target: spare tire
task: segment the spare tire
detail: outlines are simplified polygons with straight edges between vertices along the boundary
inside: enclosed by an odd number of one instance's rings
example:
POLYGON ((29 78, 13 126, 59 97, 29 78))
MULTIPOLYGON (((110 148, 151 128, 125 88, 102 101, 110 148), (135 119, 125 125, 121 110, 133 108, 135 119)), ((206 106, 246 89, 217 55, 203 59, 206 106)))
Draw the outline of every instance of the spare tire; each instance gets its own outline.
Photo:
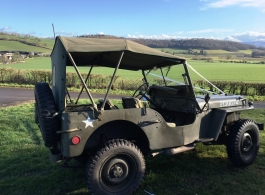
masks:
POLYGON ((44 142, 46 147, 52 148, 52 147, 56 146, 56 142, 58 141, 58 136, 56 133, 60 128, 60 124, 58 116, 56 114, 57 111, 55 102, 52 91, 48 84, 43 82, 42 82, 35 84, 34 94, 35 92, 35 121, 38 125, 40 129, 44 142))

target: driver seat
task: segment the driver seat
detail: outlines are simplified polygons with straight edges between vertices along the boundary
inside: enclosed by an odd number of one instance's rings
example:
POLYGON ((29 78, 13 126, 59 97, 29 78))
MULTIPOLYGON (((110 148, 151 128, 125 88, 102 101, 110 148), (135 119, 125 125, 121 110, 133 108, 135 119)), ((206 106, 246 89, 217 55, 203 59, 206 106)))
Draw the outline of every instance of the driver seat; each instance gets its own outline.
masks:
POLYGON ((143 106, 142 107, 142 103, 138 98, 132 97, 122 97, 122 104, 124 108, 142 108, 143 106))

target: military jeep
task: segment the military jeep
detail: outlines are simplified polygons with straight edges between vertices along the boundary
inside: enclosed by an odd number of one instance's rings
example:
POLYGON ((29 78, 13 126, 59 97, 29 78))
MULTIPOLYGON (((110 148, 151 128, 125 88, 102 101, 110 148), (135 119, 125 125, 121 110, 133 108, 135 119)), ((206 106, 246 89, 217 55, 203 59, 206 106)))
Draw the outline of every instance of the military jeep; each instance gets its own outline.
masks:
POLYGON ((145 169, 145 161, 144 156, 149 155, 155 156, 159 154, 172 155, 193 149, 197 143, 226 145, 228 156, 232 163, 240 167, 246 166, 253 163, 257 155, 259 147, 259 130, 263 130, 263 125, 249 119, 240 119, 241 111, 254 109, 253 104, 241 95, 228 95, 221 91, 216 94, 194 87, 188 71, 193 68, 189 66, 184 58, 162 52, 125 39, 68 38, 58 36, 51 55, 52 80, 51 89, 48 83, 38 82, 35 87, 35 121, 39 126, 45 145, 50 150, 50 158, 52 162, 63 160, 68 163, 71 158, 86 163, 85 173, 88 188, 91 194, 132 194, 137 188, 144 177, 145 169), (143 82, 131 97, 121 97, 123 108, 119 108, 110 101, 108 97, 116 75, 119 69, 134 71, 142 74, 143 82), (104 99, 95 102, 89 90, 89 78, 93 68, 106 67, 113 68, 113 75, 107 88, 104 99), (74 103, 71 98, 66 85, 66 66, 73 66, 79 78, 82 85, 79 96, 74 103), (79 103, 80 96, 85 90, 89 103, 83 104, 79 103), (84 79, 79 71, 78 67, 87 67, 87 75, 84 79))

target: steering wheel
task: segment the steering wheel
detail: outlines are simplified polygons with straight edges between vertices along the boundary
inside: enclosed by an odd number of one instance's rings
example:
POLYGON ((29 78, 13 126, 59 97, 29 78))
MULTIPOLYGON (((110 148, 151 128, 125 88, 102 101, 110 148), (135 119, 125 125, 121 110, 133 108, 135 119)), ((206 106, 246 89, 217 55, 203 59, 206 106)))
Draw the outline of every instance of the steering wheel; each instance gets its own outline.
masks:
POLYGON ((161 110, 162 109, 161 105, 156 102, 152 100, 146 95, 147 91, 147 90, 149 87, 149 83, 145 82, 147 83, 144 83, 138 87, 132 96, 133 97, 138 98, 140 101, 143 97, 144 98, 150 103, 156 107, 156 108, 161 110), (140 90, 146 85, 146 87, 144 91, 140 90), (138 91, 138 95, 137 93, 138 91))
POLYGON ((137 88, 133 94, 132 97, 138 98, 140 101, 143 97, 146 98, 147 89, 149 88, 149 83, 146 82, 144 83, 137 88), (144 90, 140 90, 143 88, 144 88, 144 90), (144 87, 145 86, 147 87, 144 87))

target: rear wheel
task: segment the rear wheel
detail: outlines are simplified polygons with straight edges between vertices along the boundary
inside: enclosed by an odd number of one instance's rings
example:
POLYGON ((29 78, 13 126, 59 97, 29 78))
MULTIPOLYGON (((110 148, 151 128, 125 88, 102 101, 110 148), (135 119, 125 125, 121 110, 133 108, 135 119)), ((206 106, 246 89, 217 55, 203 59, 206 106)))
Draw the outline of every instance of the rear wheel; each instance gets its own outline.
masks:
POLYGON ((48 84, 46 83, 37 83, 35 86, 35 91, 34 89, 35 97, 35 122, 39 125, 42 136, 46 147, 50 147, 50 148, 55 146, 58 139, 58 135, 56 133, 59 129, 59 121, 58 116, 54 116, 56 113, 56 107, 53 95, 51 90, 48 84))
POLYGON ((106 143, 106 144, 102 149, 98 151, 96 155, 88 161, 86 168, 86 172, 87 184, 91 194, 99 194, 103 195, 106 194, 121 195, 132 194, 136 190, 140 183, 144 175, 145 169, 145 163, 144 158, 142 154, 138 148, 132 143, 126 140, 116 139, 118 140, 112 140, 106 143))
POLYGON ((235 123, 233 128, 229 135, 229 140, 227 146, 227 150, 228 156, 232 163, 233 163, 237 166, 241 167, 249 165, 253 163, 257 155, 259 148, 259 131, 258 127, 255 123, 254 121, 246 119, 241 119, 235 123))

